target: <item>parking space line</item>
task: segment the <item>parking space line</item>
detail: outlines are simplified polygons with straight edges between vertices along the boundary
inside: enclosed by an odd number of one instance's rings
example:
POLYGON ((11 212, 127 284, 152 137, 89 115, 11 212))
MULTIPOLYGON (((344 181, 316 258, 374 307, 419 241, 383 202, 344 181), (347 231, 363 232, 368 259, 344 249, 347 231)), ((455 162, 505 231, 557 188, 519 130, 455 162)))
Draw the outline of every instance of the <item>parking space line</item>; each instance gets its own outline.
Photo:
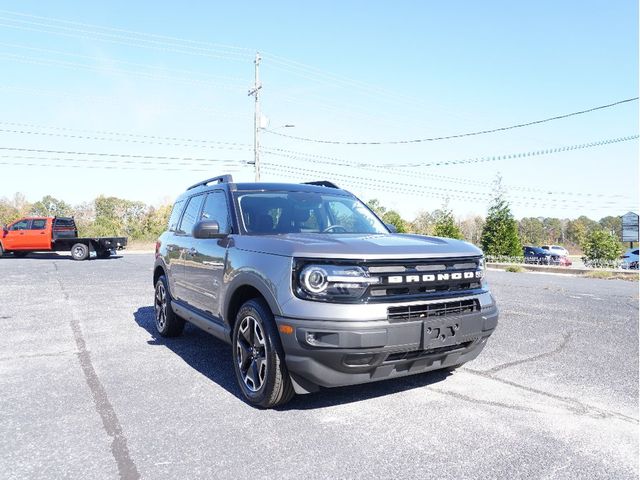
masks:
POLYGON ((131 458, 128 450, 126 437, 124 436, 121 424, 112 405, 109 400, 107 393, 96 372, 92 363, 90 353, 87 349, 79 321, 73 310, 68 293, 62 282, 57 264, 53 262, 57 280, 64 298, 68 303, 71 316, 70 323, 77 349, 77 355, 86 381, 91 393, 96 409, 102 420, 104 429, 108 436, 112 437, 111 452, 116 462, 120 478, 130 480, 139 479, 140 475, 135 464, 131 458))

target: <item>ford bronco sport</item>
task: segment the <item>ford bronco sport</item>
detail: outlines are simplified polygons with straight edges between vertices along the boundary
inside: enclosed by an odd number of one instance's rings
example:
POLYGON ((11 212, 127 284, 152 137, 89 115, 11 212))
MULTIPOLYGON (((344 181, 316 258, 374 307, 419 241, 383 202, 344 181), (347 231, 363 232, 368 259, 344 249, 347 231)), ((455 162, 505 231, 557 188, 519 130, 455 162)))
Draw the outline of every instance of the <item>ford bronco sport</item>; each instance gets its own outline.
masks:
POLYGON ((311 393, 323 387, 357 384, 441 369, 452 369, 477 357, 497 325, 498 311, 484 278, 484 261, 481 250, 464 241, 396 233, 353 195, 326 181, 307 184, 235 183, 228 174, 193 185, 175 201, 167 230, 157 241, 155 267, 153 273, 155 325, 159 334, 166 337, 181 335, 186 320, 232 345, 233 366, 241 392, 250 405, 272 407, 286 403, 296 393, 311 393))

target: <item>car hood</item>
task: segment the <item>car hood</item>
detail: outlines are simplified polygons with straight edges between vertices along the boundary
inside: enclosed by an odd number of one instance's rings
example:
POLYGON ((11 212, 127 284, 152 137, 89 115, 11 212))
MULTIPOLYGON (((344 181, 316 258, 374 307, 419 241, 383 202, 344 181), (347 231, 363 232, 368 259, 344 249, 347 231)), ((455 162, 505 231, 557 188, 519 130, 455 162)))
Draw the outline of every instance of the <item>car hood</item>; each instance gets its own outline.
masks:
POLYGON ((240 235, 235 237, 235 246, 240 249, 284 256, 310 258, 373 259, 443 258, 448 257, 477 256, 482 255, 481 250, 469 243, 463 241, 444 238, 405 234, 321 234, 297 233, 295 234, 265 235, 256 236, 248 235, 240 235))

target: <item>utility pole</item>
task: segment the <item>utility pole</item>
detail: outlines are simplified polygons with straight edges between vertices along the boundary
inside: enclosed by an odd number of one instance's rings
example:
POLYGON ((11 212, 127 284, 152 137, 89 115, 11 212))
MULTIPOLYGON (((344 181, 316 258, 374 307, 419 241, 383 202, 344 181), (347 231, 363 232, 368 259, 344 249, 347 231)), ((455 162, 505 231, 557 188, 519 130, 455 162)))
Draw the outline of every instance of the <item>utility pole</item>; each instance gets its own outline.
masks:
POLYGON ((255 77, 253 89, 249 90, 248 96, 254 96, 255 101, 254 118, 254 157, 255 179, 256 183, 260 181, 260 154, 259 150, 260 148, 259 137, 261 125, 260 126, 261 120, 259 97, 259 91, 262 87, 259 78, 259 66, 261 59, 260 55, 257 51, 254 63, 255 63, 255 77))

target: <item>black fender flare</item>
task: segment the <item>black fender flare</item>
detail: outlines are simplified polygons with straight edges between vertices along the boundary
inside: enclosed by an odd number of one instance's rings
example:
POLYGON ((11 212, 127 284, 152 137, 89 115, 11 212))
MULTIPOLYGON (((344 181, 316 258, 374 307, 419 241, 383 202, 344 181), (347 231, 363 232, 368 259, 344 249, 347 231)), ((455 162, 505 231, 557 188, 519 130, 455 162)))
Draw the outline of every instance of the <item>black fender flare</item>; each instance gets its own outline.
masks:
POLYGON ((228 284, 225 295, 222 311, 223 317, 229 325, 230 323, 227 313, 229 310, 231 300, 238 289, 247 286, 251 287, 258 291, 265 300, 274 315, 281 315, 282 313, 278 303, 274 294, 268 287, 263 279, 258 275, 252 272, 242 272, 235 276, 232 281, 228 284))

